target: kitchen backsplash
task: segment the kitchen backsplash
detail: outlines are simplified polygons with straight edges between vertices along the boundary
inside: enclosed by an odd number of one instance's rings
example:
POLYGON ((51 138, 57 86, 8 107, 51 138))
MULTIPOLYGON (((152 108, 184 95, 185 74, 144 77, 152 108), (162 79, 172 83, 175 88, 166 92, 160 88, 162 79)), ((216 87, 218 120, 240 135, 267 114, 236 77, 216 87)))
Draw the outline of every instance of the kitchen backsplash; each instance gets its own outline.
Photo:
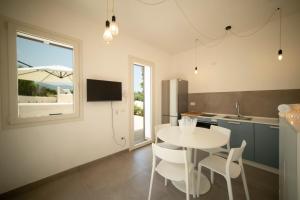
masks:
POLYGON ((281 104, 291 104, 300 103, 300 89, 290 89, 288 90, 275 90, 253 91, 229 92, 203 93, 190 93, 188 97, 189 101, 189 111, 202 112, 218 113, 231 114, 236 114, 235 103, 237 100, 240 105, 240 113, 243 115, 255 116, 268 117, 278 117, 278 112, 277 107, 281 104), (191 103, 194 102, 195 104, 191 103))

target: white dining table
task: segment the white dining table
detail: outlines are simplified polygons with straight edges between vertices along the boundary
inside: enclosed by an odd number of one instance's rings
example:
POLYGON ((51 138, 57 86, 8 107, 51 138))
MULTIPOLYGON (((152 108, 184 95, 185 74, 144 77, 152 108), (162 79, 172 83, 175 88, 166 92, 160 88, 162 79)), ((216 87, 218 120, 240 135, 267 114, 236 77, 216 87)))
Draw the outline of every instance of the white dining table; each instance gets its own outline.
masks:
MULTIPOLYGON (((195 127, 193 131, 186 131, 178 126, 172 126, 170 127, 166 127, 162 128, 158 131, 157 136, 159 139, 168 143, 174 145, 181 147, 184 147, 191 150, 192 149, 208 150, 209 149, 220 148, 228 143, 228 137, 222 134, 205 128, 195 127)), ((201 174, 200 194, 204 194, 208 192, 211 186, 209 180, 205 175, 201 174)), ((183 192, 185 192, 185 185, 184 181, 172 181, 173 185, 178 189, 183 192)), ((197 175, 196 169, 194 175, 195 179, 197 175)))

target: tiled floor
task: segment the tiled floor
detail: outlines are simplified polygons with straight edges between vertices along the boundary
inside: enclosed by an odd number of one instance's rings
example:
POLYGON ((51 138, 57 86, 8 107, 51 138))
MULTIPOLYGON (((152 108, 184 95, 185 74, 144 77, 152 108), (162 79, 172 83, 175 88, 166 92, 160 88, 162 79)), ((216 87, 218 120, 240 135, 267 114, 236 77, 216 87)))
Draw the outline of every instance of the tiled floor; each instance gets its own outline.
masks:
MULTIPOLYGON (((8 199, 48 200, 52 199, 59 200, 133 200, 143 200, 147 199, 150 177, 152 154, 150 145, 132 152, 124 152, 108 158, 103 159, 96 163, 78 170, 53 181, 40 186, 30 191, 17 195, 8 199)), ((245 168, 251 199, 256 200, 271 200, 278 199, 278 176, 246 165, 245 168)), ((152 200, 174 200, 185 199, 185 195, 170 184, 166 187, 164 185, 164 179, 158 175, 155 175, 152 200)), ((226 181, 220 176, 215 174, 215 183, 209 192, 201 197, 202 200, 217 200, 228 199, 227 194, 226 181)), ((245 197, 241 178, 233 179, 233 191, 235 200, 243 200, 245 197)))

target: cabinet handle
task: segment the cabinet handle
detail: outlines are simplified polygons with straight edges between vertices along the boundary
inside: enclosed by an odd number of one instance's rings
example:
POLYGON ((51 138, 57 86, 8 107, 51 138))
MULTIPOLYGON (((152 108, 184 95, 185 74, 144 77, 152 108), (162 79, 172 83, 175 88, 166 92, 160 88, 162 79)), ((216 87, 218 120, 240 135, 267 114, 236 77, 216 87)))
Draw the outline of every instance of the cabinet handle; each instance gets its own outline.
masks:
POLYGON ((274 129, 279 129, 279 127, 277 126, 269 126, 269 128, 274 129))
POLYGON ((237 125, 242 123, 239 122, 229 121, 226 123, 233 124, 237 124, 237 125))

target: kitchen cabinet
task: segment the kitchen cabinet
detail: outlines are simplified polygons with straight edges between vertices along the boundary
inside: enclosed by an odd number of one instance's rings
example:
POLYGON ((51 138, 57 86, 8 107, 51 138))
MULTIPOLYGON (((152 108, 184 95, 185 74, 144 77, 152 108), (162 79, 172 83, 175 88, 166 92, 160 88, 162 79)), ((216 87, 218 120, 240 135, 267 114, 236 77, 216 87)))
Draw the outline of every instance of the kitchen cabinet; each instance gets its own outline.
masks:
POLYGON ((254 147, 255 149, 254 140, 254 124, 252 123, 235 121, 225 120, 218 120, 218 126, 224 127, 229 129, 231 130, 230 147, 232 148, 236 147, 240 147, 241 144, 243 140, 245 140, 247 144, 243 154, 243 158, 247 160, 254 161, 255 156, 254 153, 255 152, 254 147))
POLYGON ((279 166, 279 127, 277 126, 261 124, 255 124, 254 126, 255 140, 255 161, 262 164, 276 168, 280 167, 279 166))

